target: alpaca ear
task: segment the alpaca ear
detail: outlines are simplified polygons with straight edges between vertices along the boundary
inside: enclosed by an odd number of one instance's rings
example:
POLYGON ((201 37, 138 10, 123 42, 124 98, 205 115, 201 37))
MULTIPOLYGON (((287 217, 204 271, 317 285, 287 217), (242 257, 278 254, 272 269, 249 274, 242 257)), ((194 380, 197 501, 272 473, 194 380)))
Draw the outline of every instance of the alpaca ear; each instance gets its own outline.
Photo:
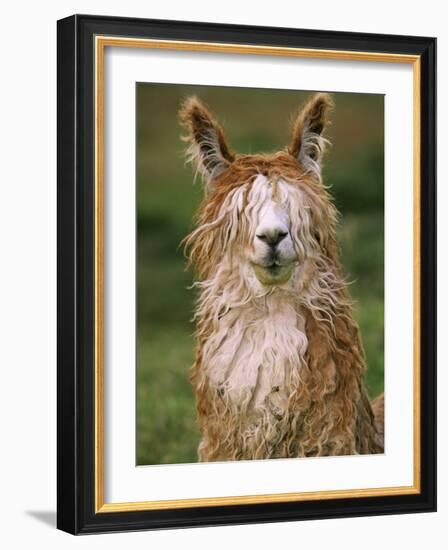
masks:
POLYGON ((234 161, 234 156, 227 144, 222 127, 215 119, 206 106, 199 101, 196 97, 190 97, 183 104, 179 113, 180 122, 187 132, 187 135, 182 138, 188 145, 186 153, 187 160, 192 162, 196 168, 202 175, 208 184, 212 183, 212 180, 226 169, 234 161))
POLYGON ((327 94, 323 93, 319 93, 310 99, 300 111, 293 123, 291 142, 287 151, 293 156, 308 170, 312 171, 316 176, 320 178, 321 168, 321 162, 328 140, 323 137, 323 133, 328 123, 328 114, 333 106, 332 98, 327 94))

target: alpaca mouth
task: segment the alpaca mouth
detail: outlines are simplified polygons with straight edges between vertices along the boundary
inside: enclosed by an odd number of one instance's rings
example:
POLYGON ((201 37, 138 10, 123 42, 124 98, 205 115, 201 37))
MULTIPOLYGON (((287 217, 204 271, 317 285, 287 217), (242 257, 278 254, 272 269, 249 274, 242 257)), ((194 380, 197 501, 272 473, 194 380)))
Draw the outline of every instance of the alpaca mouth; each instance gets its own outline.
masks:
POLYGON ((277 285, 285 283, 290 279, 294 268, 294 261, 285 265, 281 264, 278 260, 276 260, 268 264, 263 265, 252 263, 254 271, 257 278, 262 284, 269 285, 277 285))

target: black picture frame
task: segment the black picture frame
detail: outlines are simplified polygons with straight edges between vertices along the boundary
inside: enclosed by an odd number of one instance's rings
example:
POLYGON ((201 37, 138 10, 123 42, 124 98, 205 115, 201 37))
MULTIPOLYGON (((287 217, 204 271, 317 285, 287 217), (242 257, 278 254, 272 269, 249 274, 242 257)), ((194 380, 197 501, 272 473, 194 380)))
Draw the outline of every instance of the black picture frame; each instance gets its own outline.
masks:
POLYGON ((315 519, 436 511, 436 160, 436 42, 435 38, 244 26, 77 15, 58 21, 58 128, 58 384, 57 415, 58 455, 57 527, 72 534, 315 519), (419 56, 421 75, 421 135, 420 217, 421 221, 420 294, 421 427, 420 450, 421 467, 420 494, 415 494, 240 505, 95 513, 95 466, 94 315, 95 303, 94 288, 95 174, 94 119, 94 40, 96 35, 268 46, 387 53, 419 56))

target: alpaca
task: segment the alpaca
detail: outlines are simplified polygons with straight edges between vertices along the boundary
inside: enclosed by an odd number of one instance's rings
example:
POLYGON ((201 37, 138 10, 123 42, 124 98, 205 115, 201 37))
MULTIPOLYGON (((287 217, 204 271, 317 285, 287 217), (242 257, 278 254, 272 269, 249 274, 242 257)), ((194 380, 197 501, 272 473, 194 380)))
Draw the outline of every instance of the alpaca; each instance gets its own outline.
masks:
POLYGON ((196 218, 196 228, 183 240, 189 264, 195 268, 199 293, 195 316, 197 347, 191 378, 197 405, 197 417, 202 436, 198 451, 199 461, 218 461, 382 453, 384 449, 382 397, 377 404, 375 417, 363 380, 365 361, 358 327, 352 316, 351 304, 339 260, 336 239, 337 211, 322 180, 320 163, 328 140, 323 136, 332 102, 330 95, 320 93, 313 96, 294 119, 290 145, 284 150, 271 154, 236 155, 229 148, 222 127, 204 104, 194 97, 187 98, 180 109, 180 121, 186 131, 187 157, 202 176, 205 188, 204 197, 196 218))

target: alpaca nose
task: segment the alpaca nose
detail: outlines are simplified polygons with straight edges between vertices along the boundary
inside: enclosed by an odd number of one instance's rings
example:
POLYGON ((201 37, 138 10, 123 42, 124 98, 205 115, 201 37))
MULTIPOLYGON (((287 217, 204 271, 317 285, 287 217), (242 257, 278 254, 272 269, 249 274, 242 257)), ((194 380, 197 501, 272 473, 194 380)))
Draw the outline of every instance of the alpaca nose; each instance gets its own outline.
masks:
POLYGON ((282 228, 273 228, 271 229, 266 229, 256 234, 256 237, 260 240, 273 248, 277 246, 283 239, 287 237, 288 233, 282 228))

